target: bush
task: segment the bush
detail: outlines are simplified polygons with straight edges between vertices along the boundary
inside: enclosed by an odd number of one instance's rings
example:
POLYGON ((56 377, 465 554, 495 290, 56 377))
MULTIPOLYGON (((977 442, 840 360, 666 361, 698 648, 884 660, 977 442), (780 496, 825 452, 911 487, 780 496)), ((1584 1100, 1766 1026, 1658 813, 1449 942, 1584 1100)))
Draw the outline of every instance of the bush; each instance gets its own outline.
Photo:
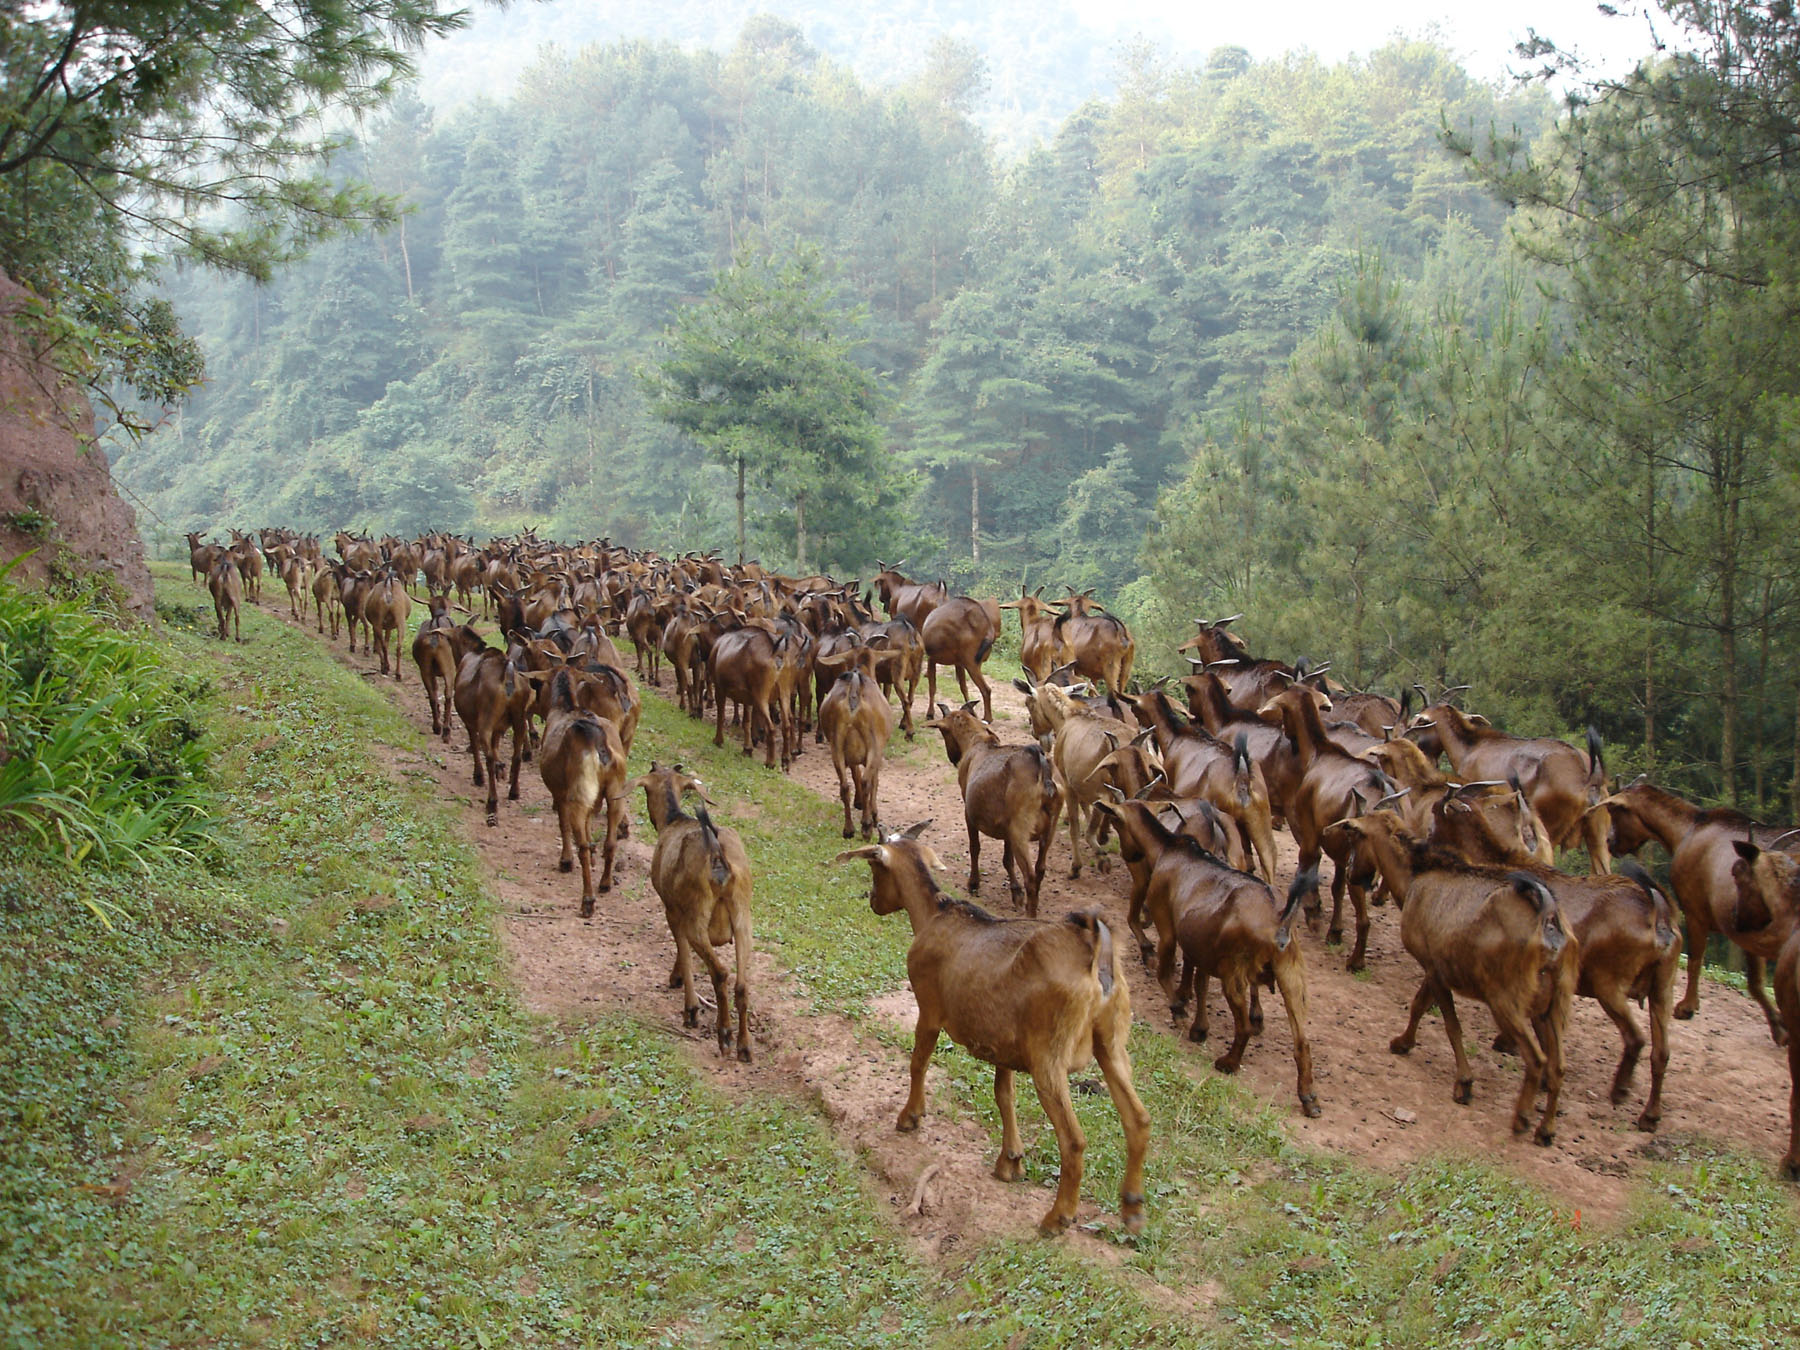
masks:
POLYGON ((24 829, 73 865, 142 866, 156 856, 190 855, 210 838, 213 815, 205 784, 206 756, 194 702, 206 692, 203 683, 170 670, 148 638, 97 618, 78 602, 53 598, 15 586, 4 578, 9 568, 0 568, 0 830, 24 829))

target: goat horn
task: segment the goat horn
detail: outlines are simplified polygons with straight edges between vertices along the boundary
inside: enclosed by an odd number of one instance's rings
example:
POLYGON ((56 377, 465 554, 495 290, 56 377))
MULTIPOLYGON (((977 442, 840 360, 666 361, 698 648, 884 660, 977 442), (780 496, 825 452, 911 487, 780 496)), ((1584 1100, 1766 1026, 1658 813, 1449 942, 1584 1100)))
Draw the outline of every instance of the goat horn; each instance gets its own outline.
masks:
POLYGON ((1208 626, 1213 627, 1222 627, 1238 620, 1244 617, 1242 613, 1238 613, 1214 621, 1208 626))
POLYGON ((1239 658, 1227 658, 1229 659, 1218 660, 1205 663, 1205 668, 1210 669, 1218 667, 1234 667, 1242 663, 1239 658))
POLYGON ((1118 801, 1122 802, 1126 800, 1126 793, 1114 783, 1108 782, 1101 785, 1104 791, 1111 793, 1118 801))
POLYGON ((1390 793, 1378 800, 1372 810, 1380 810, 1389 802, 1399 801, 1410 793, 1411 787, 1406 787, 1390 793))
POLYGON ((1203 670, 1207 668, 1208 663, 1202 659, 1183 656, 1195 669, 1203 670))
POLYGON ((1504 780, 1476 780, 1459 784, 1452 790, 1454 795, 1473 790, 1504 786, 1509 786, 1504 780))
POLYGON ((1774 838, 1764 851, 1773 851, 1781 847, 1786 840, 1800 835, 1800 829, 1791 829, 1774 838))
POLYGON ((1465 684, 1453 686, 1446 686, 1443 692, 1447 696, 1454 693, 1465 692, 1471 689, 1473 685, 1465 684))
POLYGON ((931 825, 933 818, 928 818, 910 826, 895 837, 913 840, 920 838, 925 829, 931 825))

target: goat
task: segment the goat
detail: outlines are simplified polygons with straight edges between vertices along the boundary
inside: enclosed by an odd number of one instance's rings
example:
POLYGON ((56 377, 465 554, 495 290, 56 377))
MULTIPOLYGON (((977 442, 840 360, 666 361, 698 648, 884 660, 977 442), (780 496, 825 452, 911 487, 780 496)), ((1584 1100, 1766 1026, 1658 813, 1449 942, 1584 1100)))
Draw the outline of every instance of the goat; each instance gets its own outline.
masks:
POLYGON ((869 863, 872 877, 871 908, 878 916, 906 910, 914 936, 907 957, 908 976, 918 1007, 909 1093, 895 1126, 900 1133, 916 1130, 923 1115, 926 1071, 940 1031, 995 1068, 995 1099, 1002 1125, 1002 1145, 993 1175, 1004 1182, 1023 1179, 1023 1145, 1014 1110, 1014 1073, 1028 1072, 1057 1138, 1060 1167, 1055 1201, 1039 1223, 1041 1233, 1052 1235, 1073 1222, 1080 1192, 1086 1141, 1070 1097, 1068 1075, 1097 1060, 1121 1123, 1127 1148, 1120 1198, 1121 1220, 1126 1231, 1140 1232, 1144 1221, 1143 1166, 1149 1138, 1149 1116, 1133 1087, 1128 1045, 1131 1021, 1129 987, 1111 931, 1095 911, 1072 914, 1060 921, 1004 920, 940 892, 932 873, 943 865, 933 850, 918 841, 922 825, 837 856, 837 864, 861 857, 869 863))
POLYGON ((545 689, 550 706, 537 763, 556 810, 561 840, 559 871, 572 871, 572 852, 579 854, 582 876, 581 917, 592 917, 595 904, 593 817, 600 812, 606 813, 602 838, 603 870, 596 889, 603 894, 611 889, 619 829, 624 817, 626 749, 613 723, 576 705, 569 668, 555 670, 545 689))
POLYGON ((1244 853, 1237 827, 1209 803, 1198 799, 1147 802, 1112 787, 1113 799, 1096 801, 1095 810, 1112 821, 1118 833, 1121 859, 1125 862, 1131 885, 1128 906, 1128 926, 1138 944, 1141 958, 1150 967, 1157 947, 1144 930, 1144 915, 1152 866, 1155 860, 1153 844, 1157 836, 1140 823, 1145 812, 1155 816, 1161 828, 1194 840, 1199 846, 1237 870, 1243 870, 1244 853))
POLYGON ((1546 1104, 1534 1136, 1541 1146, 1552 1143, 1565 1066, 1563 1037, 1578 976, 1578 943, 1549 890, 1536 877, 1516 869, 1475 866, 1414 840, 1391 811, 1375 811, 1331 827, 1369 840, 1378 866, 1402 905, 1401 942, 1424 971, 1405 1030, 1389 1044, 1392 1054, 1406 1054, 1415 1046, 1419 1022, 1434 1003, 1440 1008, 1455 1061, 1454 1101, 1467 1105, 1472 1099, 1472 1076, 1453 996, 1475 997, 1488 1005, 1501 1032, 1516 1046, 1524 1065, 1524 1078, 1513 1111, 1513 1133, 1529 1130, 1540 1082, 1546 1091, 1546 1104))
POLYGON ((1673 905, 1642 868, 1627 858, 1619 875, 1572 876, 1547 865, 1532 853, 1527 836, 1532 827, 1530 808, 1516 789, 1499 798, 1475 803, 1460 795, 1445 797, 1434 810, 1437 820, 1431 842, 1459 853, 1470 862, 1508 866, 1533 876, 1550 890, 1576 939, 1579 959, 1577 995, 1594 998, 1619 1030, 1624 1046, 1609 1094, 1614 1107, 1624 1103, 1646 1041, 1629 1008, 1630 999, 1647 1000, 1650 1021, 1651 1089, 1636 1125, 1639 1130, 1654 1131, 1660 1119, 1662 1085, 1669 1055, 1668 1030, 1680 955, 1673 905))
POLYGON ((714 987, 716 1040, 721 1056, 730 1052, 733 1036, 727 1016, 729 972, 717 949, 729 940, 734 944, 737 970, 735 992, 737 1059, 747 1063, 753 1061, 749 1022, 752 880, 748 857, 735 830, 714 825, 702 804, 691 817, 680 808, 682 793, 702 790, 699 781, 686 775, 679 764, 666 770, 653 761, 649 771, 631 784, 645 791, 647 811, 657 836, 649 871, 652 885, 662 901, 677 951, 669 986, 683 988, 685 1026, 698 1026, 698 999, 694 989, 692 962, 695 953, 706 964, 714 987))
POLYGON ((1042 586, 1032 593, 1022 586, 1019 599, 999 603, 999 608, 1016 610, 1019 616, 1021 631, 1020 664, 1033 683, 1043 683, 1053 669, 1066 661, 1065 648, 1055 631, 1056 616, 1051 612, 1051 607, 1041 600, 1042 586))
POLYGON ((878 558, 877 565, 880 570, 871 584, 874 591, 880 598, 890 618, 905 618, 916 628, 922 629, 928 616, 949 598, 946 583, 942 580, 927 584, 911 582, 896 569, 904 563, 884 564, 878 558))
POLYGON ((1177 797, 1202 797, 1236 822, 1244 837, 1246 852, 1254 850, 1266 880, 1274 881, 1275 865, 1272 818, 1266 781, 1250 757, 1247 735, 1239 731, 1230 746, 1179 718, 1161 691, 1153 690, 1146 694, 1124 696, 1142 726, 1154 729, 1154 740, 1162 756, 1170 791, 1177 797))
POLYGON ((915 736, 912 706, 925 660, 925 649, 918 630, 907 618, 899 617, 884 623, 864 623, 858 629, 864 639, 877 649, 876 677, 882 688, 884 699, 891 692, 901 699, 901 727, 909 742, 915 736))
MULTIPOLYGON (((1601 800, 1608 829, 1604 843, 1608 854, 1632 853, 1653 838, 1670 853, 1670 884, 1685 917, 1688 959, 1686 992, 1672 1011, 1675 1019, 1691 1019, 1698 1007, 1701 969, 1708 933, 1718 931, 1747 952, 1747 988, 1763 1011, 1776 1045, 1783 1044, 1787 1032, 1764 986, 1764 963, 1780 954, 1783 935, 1765 930, 1744 932, 1736 925, 1737 889, 1733 873, 1738 855, 1733 846, 1740 841, 1771 850, 1786 836, 1782 828, 1763 825, 1730 808, 1702 809, 1648 783, 1635 783, 1601 800)), ((1589 817, 1597 821, 1602 813, 1596 810, 1589 817)))
POLYGON ((239 570, 245 590, 253 603, 260 603, 260 589, 264 566, 264 560, 254 541, 238 530, 231 529, 232 543, 226 548, 239 570))
POLYGON ((1182 679, 1190 713, 1212 736, 1230 745, 1240 733, 1246 737, 1250 755, 1265 777, 1272 815, 1285 819, 1287 805, 1300 776, 1300 767, 1293 742, 1287 736, 1278 717, 1273 720, 1233 704, 1218 673, 1203 670, 1182 679))
POLYGON ((860 810, 863 838, 872 839, 877 829, 879 780, 887 747, 895 726, 895 716, 874 676, 877 649, 862 643, 841 654, 815 658, 823 670, 837 672, 836 681, 819 704, 818 725, 830 743, 844 816, 843 838, 855 837, 851 817, 852 803, 860 810))
MULTIPOLYGON (((1108 818, 1091 809, 1111 778, 1104 763, 1134 735, 1126 724, 1076 705, 1062 688, 1052 685, 1033 686, 1034 710, 1041 712, 1053 731, 1052 759, 1064 790, 1071 845, 1070 878, 1079 877, 1082 863, 1083 822, 1088 822, 1087 834, 1097 836, 1108 818)), ((1096 852, 1096 866, 1103 872, 1109 869, 1109 862, 1099 850, 1098 838, 1089 839, 1096 852)))
MULTIPOLYGON (((1351 972, 1364 969, 1370 924, 1366 883, 1374 878, 1363 871, 1357 849, 1346 840, 1328 848, 1323 837, 1332 822, 1366 811, 1393 790, 1393 785, 1376 766, 1349 753, 1327 738, 1313 691, 1295 684, 1262 707, 1262 715, 1277 714, 1294 746, 1300 773, 1288 805, 1288 822, 1299 850, 1298 871, 1316 874, 1322 852, 1333 858, 1332 913, 1326 941, 1341 943, 1343 902, 1348 889, 1356 919, 1356 941, 1346 963, 1351 972)), ((1309 896, 1308 915, 1318 914, 1319 902, 1316 893, 1309 896)))
POLYGON ((1790 1135, 1788 1152, 1781 1165, 1789 1179, 1800 1184, 1800 864, 1791 855, 1742 843, 1736 848, 1740 858, 1733 869, 1738 895, 1733 927, 1742 932, 1771 930, 1787 933, 1775 961, 1774 979, 1775 993, 1785 1032, 1790 1079, 1790 1135))
POLYGON ((389 674, 388 634, 392 632, 393 646, 392 674, 396 682, 400 681, 403 667, 400 658, 400 645, 405 631, 411 604, 404 585, 391 566, 382 571, 362 594, 362 612, 366 628, 372 636, 379 660, 380 671, 384 675, 389 674))
POLYGON ((648 679, 652 686, 659 686, 659 668, 663 631, 652 596, 641 587, 633 587, 624 620, 626 630, 636 650, 637 674, 640 679, 646 678, 646 662, 648 662, 648 679))
POLYGON ((303 609, 308 579, 305 562, 297 553, 287 551, 285 547, 280 546, 279 574, 289 597, 291 617, 298 623, 303 619, 303 609))
POLYGON ((214 566, 225 550, 221 544, 203 542, 200 532, 188 532, 185 537, 190 548, 191 580, 196 583, 209 579, 214 566))
POLYGON ((226 640, 228 619, 236 640, 241 643, 241 613, 243 594, 241 574, 236 561, 229 553, 221 552, 215 559, 207 576, 207 584, 214 603, 219 639, 226 640))
POLYGON ((1552 844, 1569 848, 1583 841, 1583 825, 1590 803, 1604 793, 1605 775, 1602 744, 1597 731, 1589 727, 1587 739, 1588 761, 1584 766, 1579 750, 1555 738, 1523 738, 1512 736, 1477 721, 1445 701, 1426 708, 1410 724, 1407 734, 1430 731, 1448 758, 1454 772, 1467 779, 1507 780, 1518 776, 1529 800, 1549 831, 1552 844))
POLYGON ((453 691, 454 707, 469 736, 474 786, 487 786, 486 819, 489 826, 497 826, 498 743, 503 732, 511 730, 513 743, 508 800, 518 800, 518 775, 527 740, 529 711, 534 687, 520 674, 515 657, 508 653, 485 647, 464 656, 459 663, 453 691))
POLYGON ((1125 691, 1135 657, 1135 643, 1127 626, 1092 600, 1090 591, 1070 592, 1061 605, 1064 612, 1057 617, 1052 626, 1054 640, 1058 646, 1066 649, 1077 672, 1084 677, 1104 683, 1110 694, 1119 695, 1125 691))
POLYGON ((939 704, 940 716, 925 725, 941 732, 950 764, 957 767, 970 850, 969 892, 976 895, 979 889, 979 839, 984 834, 1004 841, 1003 861, 1015 905, 1023 898, 1027 915, 1035 918, 1050 842, 1063 801, 1049 758, 1038 744, 1019 747, 1002 746, 996 733, 972 715, 973 702, 956 711, 939 704), (1037 843, 1035 866, 1027 856, 1027 847, 1034 839, 1037 843))
POLYGON ((918 625, 925 652, 928 687, 928 706, 937 707, 936 676, 938 664, 953 665, 962 699, 969 702, 968 679, 973 679, 983 698, 983 721, 992 723, 991 689, 981 668, 1001 630, 997 603, 959 595, 939 603, 918 625))
POLYGON ((447 623, 439 627, 424 626, 415 636, 412 646, 412 654, 428 699, 432 722, 432 733, 449 742, 451 730, 451 700, 459 664, 463 657, 481 649, 485 643, 471 625, 454 626, 447 623))
POLYGON ((311 587, 316 609, 317 630, 322 636, 325 632, 325 615, 329 611, 331 626, 330 638, 334 643, 339 636, 340 612, 342 601, 339 578, 336 572, 329 567, 321 567, 315 573, 311 587))
POLYGON ((715 746, 722 746, 726 699, 730 698, 744 705, 744 755, 752 755, 755 733, 760 727, 766 734, 764 766, 774 768, 778 747, 784 771, 791 761, 787 721, 777 687, 782 666, 797 658, 787 639, 758 626, 746 626, 721 634, 711 648, 712 687, 716 706, 715 746))

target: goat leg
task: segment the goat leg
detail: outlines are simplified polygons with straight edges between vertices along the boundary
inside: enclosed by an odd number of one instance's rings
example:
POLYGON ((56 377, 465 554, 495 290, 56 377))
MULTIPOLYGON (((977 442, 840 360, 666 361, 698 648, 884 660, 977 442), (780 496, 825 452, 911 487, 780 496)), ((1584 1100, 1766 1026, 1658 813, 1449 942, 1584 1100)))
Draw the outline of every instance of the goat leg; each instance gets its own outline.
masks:
POLYGON ((1055 1132, 1059 1148, 1060 1172, 1055 1202, 1039 1223, 1039 1232, 1050 1237, 1074 1222, 1084 1165, 1085 1135, 1074 1112, 1065 1065, 1042 1065, 1033 1070, 1033 1079, 1041 1105, 1055 1132))
POLYGON ((1250 1038, 1249 993, 1249 982, 1239 970, 1221 977, 1222 991, 1233 1017, 1233 1040, 1228 1050, 1214 1061, 1214 1071, 1227 1074, 1235 1073, 1241 1065, 1242 1056, 1250 1038))
POLYGON ((1704 904, 1688 908, 1686 915, 1687 941, 1687 986, 1684 994, 1673 1010, 1673 1017, 1679 1020, 1693 1019, 1699 1003, 1700 974, 1703 966, 1705 949, 1710 927, 1704 904))
POLYGON ((1435 980, 1427 974, 1422 980, 1411 1002, 1408 1022, 1403 1032, 1390 1041, 1390 1052, 1397 1055, 1405 1055, 1416 1045, 1418 1027, 1424 1014, 1437 1000, 1437 989, 1435 980))
POLYGON ((937 1023, 928 1021, 922 1009, 915 1027, 915 1041, 912 1053, 909 1094, 896 1123, 896 1132, 911 1132, 918 1129, 924 1110, 924 1089, 927 1068, 941 1028, 937 1023))
POLYGON ((995 1100, 1002 1125, 1002 1147, 993 1172, 994 1177, 1003 1182, 1021 1181, 1025 1175, 1022 1158, 1023 1146, 1016 1118, 1014 1070, 1004 1067, 996 1067, 994 1085, 995 1100))
MULTIPOLYGON (((1453 1100, 1467 1106, 1472 1100, 1472 1070, 1465 1050, 1460 1019, 1455 1008, 1454 997, 1449 988, 1440 986, 1438 1002, 1455 1060, 1455 1080, 1453 1088, 1453 1100)), ((1536 1080, 1532 1078, 1528 1068, 1528 1079, 1532 1084, 1531 1100, 1535 1102, 1536 1080)))
POLYGON ((1093 1037, 1093 1052, 1120 1120, 1125 1138, 1127 1157, 1120 1191, 1121 1221, 1127 1232, 1140 1232, 1144 1224, 1143 1166, 1150 1135, 1149 1114, 1135 1091, 1131 1064, 1125 1042, 1129 1032, 1128 1019, 1113 1018, 1104 1013, 1096 1025, 1093 1037))
POLYGON ((1277 955, 1274 964, 1274 978, 1281 994, 1289 1023, 1297 1074, 1297 1090, 1303 1114, 1310 1118, 1317 1118, 1321 1113, 1314 1089, 1312 1055, 1306 1031, 1307 1013, 1307 996, 1303 963, 1296 948, 1290 947, 1289 951, 1277 955))
POLYGON ((1764 979, 1766 962, 1762 956, 1752 954, 1748 956, 1746 967, 1747 986, 1752 996, 1761 1007, 1768 1023, 1771 1035, 1775 1045, 1782 1046, 1787 1043, 1787 1032, 1765 986, 1764 979))

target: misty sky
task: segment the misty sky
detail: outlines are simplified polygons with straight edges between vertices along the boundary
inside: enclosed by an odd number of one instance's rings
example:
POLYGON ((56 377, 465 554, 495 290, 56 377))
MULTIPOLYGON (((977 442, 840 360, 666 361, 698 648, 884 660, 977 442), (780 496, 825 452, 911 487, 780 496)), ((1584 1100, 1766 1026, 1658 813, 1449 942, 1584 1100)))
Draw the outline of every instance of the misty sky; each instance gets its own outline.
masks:
MULTIPOLYGON (((1416 36, 1435 26, 1472 73, 1484 78, 1502 78, 1517 62, 1513 49, 1530 28, 1596 61, 1603 72, 1617 74, 1653 48, 1649 27, 1642 16, 1606 18, 1592 0, 1519 0, 1495 4, 1463 0, 1249 0, 1069 0, 1086 21, 1099 28, 1139 28, 1149 37, 1167 36, 1172 46, 1203 54, 1221 45, 1241 45, 1262 60, 1302 46, 1331 61, 1376 47, 1397 33, 1416 36)), ((1630 0, 1617 0, 1616 9, 1630 8, 1630 0)))

